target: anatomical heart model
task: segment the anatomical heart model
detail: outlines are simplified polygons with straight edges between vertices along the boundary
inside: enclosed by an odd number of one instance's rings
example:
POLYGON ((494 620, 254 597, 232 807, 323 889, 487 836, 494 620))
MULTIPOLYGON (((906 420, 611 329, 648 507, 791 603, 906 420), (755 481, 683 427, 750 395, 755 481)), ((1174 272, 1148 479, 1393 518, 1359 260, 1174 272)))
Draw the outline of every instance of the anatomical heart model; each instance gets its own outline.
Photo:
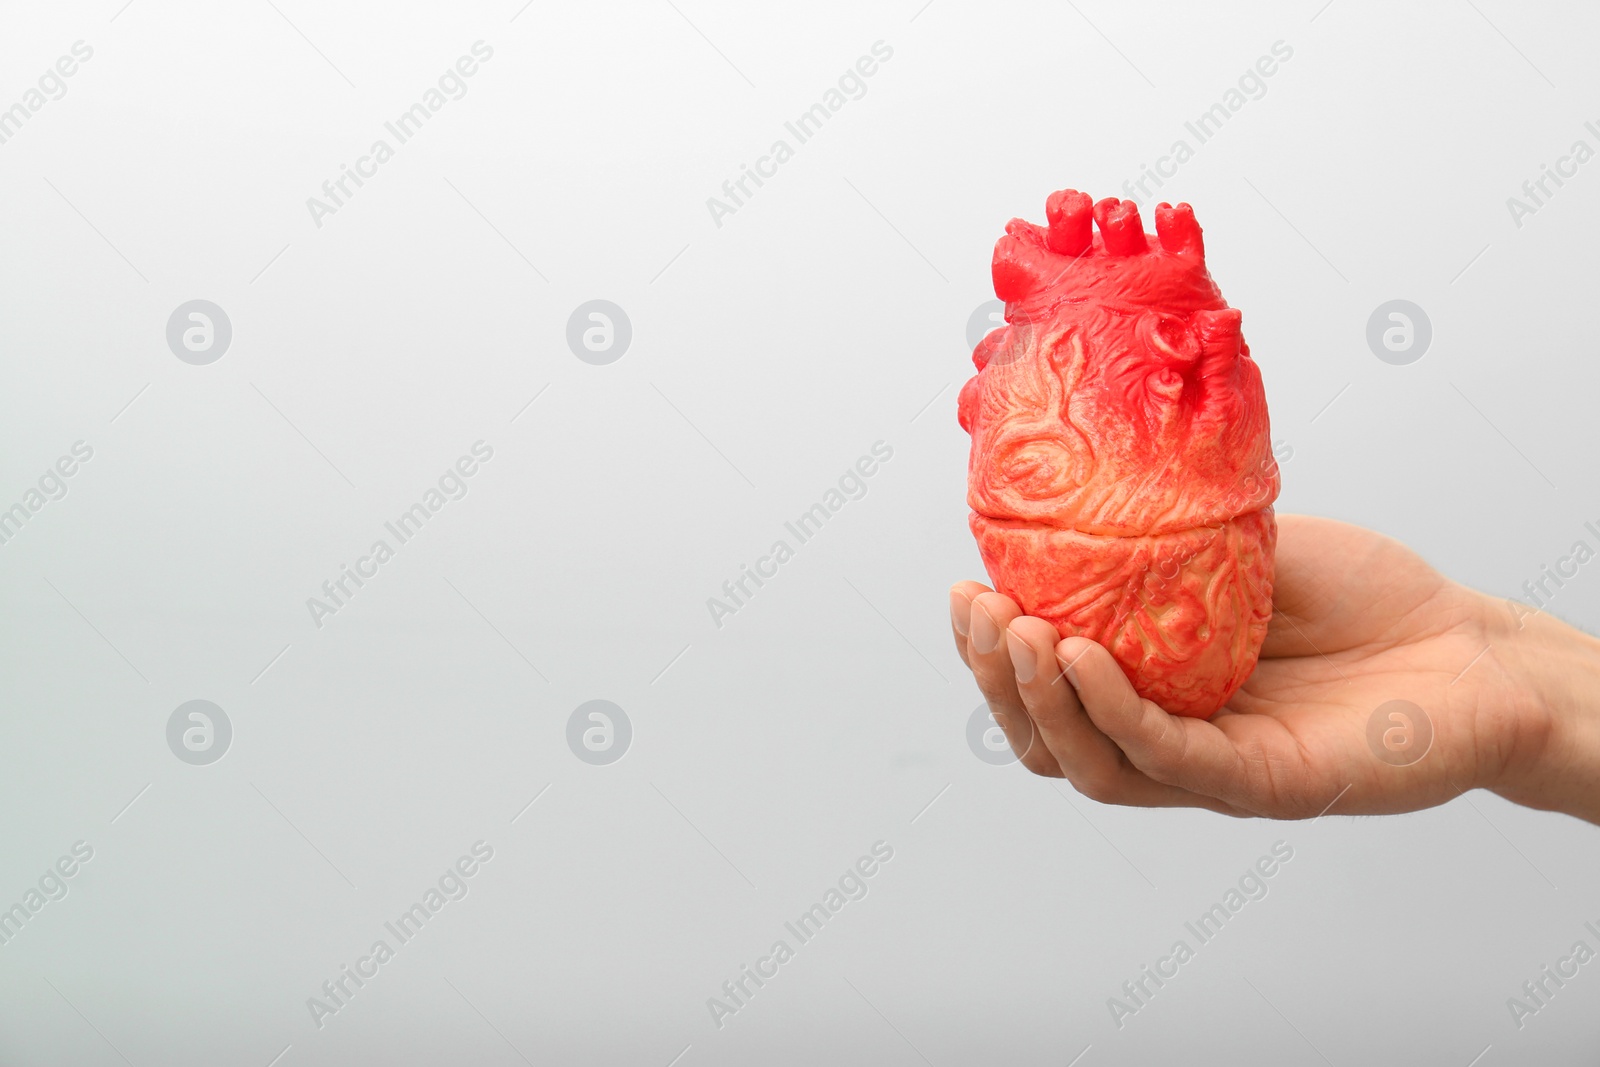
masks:
POLYGON ((1048 197, 1045 227, 1014 219, 994 249, 993 280, 1008 323, 984 337, 972 355, 979 372, 960 393, 959 420, 972 437, 968 481, 971 528, 994 586, 1066 636, 1085 636, 1109 648, 1139 693, 1173 713, 1206 718, 1222 706, 1253 671, 1272 611, 1273 555, 1276 527, 1271 506, 1280 488, 1260 373, 1241 337, 1241 313, 1227 305, 1206 268, 1201 231, 1188 204, 1155 208, 1156 236, 1147 235, 1133 201, 1101 200, 1068 189, 1048 197))

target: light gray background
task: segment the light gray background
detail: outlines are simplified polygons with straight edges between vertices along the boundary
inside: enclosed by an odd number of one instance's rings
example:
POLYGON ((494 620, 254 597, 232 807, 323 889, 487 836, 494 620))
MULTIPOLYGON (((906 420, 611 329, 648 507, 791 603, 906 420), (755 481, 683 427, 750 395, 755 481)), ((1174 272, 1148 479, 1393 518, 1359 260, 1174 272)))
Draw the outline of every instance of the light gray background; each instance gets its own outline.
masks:
MULTIPOLYGON (((1517 228, 1504 202, 1600 118, 1599 14, 1576 3, 1016 4, 939 0, 762 8, 691 0, 569 5, 100 0, 0 10, 0 107, 82 39, 95 55, 0 151, 1 502, 12 504, 79 438, 95 455, 0 553, 5 713, 0 902, 8 906, 80 838, 96 855, 0 954, 0 1060, 7 1064, 679 1063, 1356 1064, 1587 1064, 1600 1037, 1600 963, 1518 1030, 1504 1002, 1600 919, 1596 829, 1476 793, 1415 816, 1292 824, 1100 807, 1064 786, 976 759, 964 734, 978 694, 948 644, 945 587, 983 572, 964 523, 965 436, 954 422, 968 316, 988 297, 991 244, 1013 214, 1041 220, 1045 195, 1066 185, 1113 196, 1280 39, 1294 56, 1161 193, 1196 204, 1212 264, 1265 373, 1275 439, 1292 447, 1279 507, 1360 522, 1406 540, 1452 577, 1509 596, 1600 519, 1594 472, 1597 160, 1517 228), (496 849, 471 886, 320 1030, 305 1003, 478 839, 496 849), (1280 838, 1296 853, 1253 904, 1120 1031, 1105 1004, 1280 838), (479 438, 495 457, 337 616, 314 628, 305 603, 479 438), (894 458, 744 609, 716 629, 704 604, 879 439, 894 458), (721 1030, 705 1004, 880 838, 895 858, 721 1030), (305 203, 480 38, 495 56, 341 211, 314 227, 305 203), (894 57, 745 207, 716 227, 704 204, 881 39, 894 57), (1370 311, 1399 297, 1427 310, 1435 339, 1413 366, 1380 363, 1363 340, 1370 311), (567 316, 590 298, 626 308, 634 340, 619 362, 591 367, 565 347, 567 316), (624 707, 635 735, 622 761, 591 767, 566 747, 567 716, 592 698, 624 707), (165 347, 168 314, 194 298, 226 309, 234 341, 218 363, 188 366, 165 347), (167 717, 192 698, 224 707, 235 732, 224 759, 191 767, 166 747, 167 717)), ((1588 567, 1554 605, 1579 625, 1600 621, 1600 575, 1588 567)))

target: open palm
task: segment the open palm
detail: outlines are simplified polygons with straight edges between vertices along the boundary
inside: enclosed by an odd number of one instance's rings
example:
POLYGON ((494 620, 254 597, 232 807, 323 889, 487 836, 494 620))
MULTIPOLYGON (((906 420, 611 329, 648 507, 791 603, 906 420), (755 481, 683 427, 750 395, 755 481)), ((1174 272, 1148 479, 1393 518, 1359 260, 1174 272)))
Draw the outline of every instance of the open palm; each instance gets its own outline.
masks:
POLYGON ((1499 787, 1512 796, 1508 773, 1520 751, 1542 744, 1541 713, 1515 674, 1508 646, 1519 620, 1503 603, 1445 579, 1403 544, 1368 530, 1322 518, 1280 515, 1273 614, 1257 668, 1237 694, 1209 720, 1173 716, 1137 695, 1108 650, 1084 637, 1061 639, 1050 622, 1022 615, 1013 600, 972 581, 951 589, 952 622, 958 648, 1022 763, 1037 773, 1068 778, 1083 794, 1106 803, 1205 807, 1230 814, 1304 819, 1334 808, 1344 814, 1406 811, 1442 803, 1472 787, 1499 787))

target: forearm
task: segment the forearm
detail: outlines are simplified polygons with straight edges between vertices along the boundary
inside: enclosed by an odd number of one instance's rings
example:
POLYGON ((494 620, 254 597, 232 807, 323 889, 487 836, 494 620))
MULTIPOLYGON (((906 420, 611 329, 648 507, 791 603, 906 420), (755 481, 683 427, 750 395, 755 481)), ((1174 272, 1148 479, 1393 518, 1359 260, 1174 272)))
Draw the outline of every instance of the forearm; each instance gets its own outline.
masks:
POLYGON ((1560 811, 1600 825, 1600 640, 1548 615, 1525 615, 1505 640, 1507 669, 1528 700, 1521 712, 1524 738, 1517 766, 1497 792, 1519 803, 1547 810, 1560 811))

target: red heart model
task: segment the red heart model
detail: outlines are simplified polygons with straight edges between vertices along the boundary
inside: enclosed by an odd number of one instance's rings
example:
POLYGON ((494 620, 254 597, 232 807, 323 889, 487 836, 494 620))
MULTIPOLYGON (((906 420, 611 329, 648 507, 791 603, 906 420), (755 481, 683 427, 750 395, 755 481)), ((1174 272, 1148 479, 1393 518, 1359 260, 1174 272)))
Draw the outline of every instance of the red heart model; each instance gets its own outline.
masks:
POLYGON ((1207 718, 1225 703, 1252 672, 1270 619, 1276 527, 1271 505, 1280 490, 1260 373, 1241 337, 1241 312, 1228 306, 1206 268, 1201 231, 1188 204, 1155 208, 1156 237, 1146 235, 1135 203, 1063 189, 1046 200, 1047 227, 1013 219, 994 249, 994 293, 1005 302, 1005 325, 985 336, 972 353, 978 372, 959 394, 959 421, 972 438, 967 484, 971 527, 994 587, 1067 636, 1085 636, 1110 649, 1138 692, 1173 713, 1207 718))

